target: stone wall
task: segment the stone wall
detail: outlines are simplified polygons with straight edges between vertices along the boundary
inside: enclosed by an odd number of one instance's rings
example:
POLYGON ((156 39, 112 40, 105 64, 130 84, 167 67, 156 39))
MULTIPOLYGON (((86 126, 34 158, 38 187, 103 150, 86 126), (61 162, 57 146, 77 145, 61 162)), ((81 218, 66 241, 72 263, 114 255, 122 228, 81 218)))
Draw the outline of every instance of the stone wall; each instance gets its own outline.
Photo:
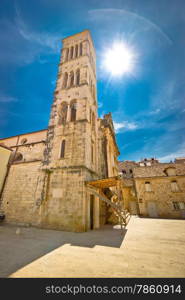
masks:
POLYGON ((38 142, 38 143, 23 145, 20 146, 15 148, 13 147, 11 148, 15 151, 13 152, 21 153, 23 157, 22 160, 22 161, 26 162, 36 160, 41 160, 43 159, 43 155, 45 147, 45 143, 41 142, 38 142))
POLYGON ((39 212, 37 208, 37 201, 41 201, 40 200, 42 196, 43 182, 44 173, 40 170, 41 162, 33 162, 31 163, 24 163, 16 164, 11 166, 2 197, 2 208, 5 213, 6 217, 6 221, 10 223, 16 223, 27 224, 38 225, 40 221, 39 218, 39 212))
MULTIPOLYGON (((45 228, 50 228, 63 230, 70 231, 81 232, 90 229, 90 213, 89 215, 90 207, 89 208, 90 193, 86 189, 85 182, 92 177, 91 171, 85 168, 70 167, 68 168, 63 168, 53 169, 50 174, 48 180, 48 185, 46 193, 46 197, 42 203, 41 210, 42 219, 41 226, 45 228)), ((99 211, 98 204, 95 204, 94 209, 95 227, 99 221, 99 211)))
POLYGON ((122 188, 123 201, 123 205, 124 209, 125 209, 129 211, 131 212, 129 213, 132 213, 131 208, 131 201, 133 201, 137 202, 137 198, 136 196, 135 189, 132 187, 126 187, 122 188))

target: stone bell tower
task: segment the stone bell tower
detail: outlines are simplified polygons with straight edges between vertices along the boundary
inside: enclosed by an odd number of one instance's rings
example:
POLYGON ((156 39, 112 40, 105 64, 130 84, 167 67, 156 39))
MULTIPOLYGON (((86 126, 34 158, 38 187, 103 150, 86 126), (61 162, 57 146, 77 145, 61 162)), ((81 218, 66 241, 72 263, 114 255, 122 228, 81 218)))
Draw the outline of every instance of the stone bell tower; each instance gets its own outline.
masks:
POLYGON ((88 213, 87 192, 85 186, 85 180, 96 179, 98 175, 98 160, 97 133, 98 129, 97 120, 96 72, 96 58, 93 43, 89 31, 85 31, 66 38, 63 41, 62 53, 59 66, 58 77, 48 130, 47 144, 45 151, 45 157, 42 168, 48 171, 46 199, 42 206, 41 217, 42 215, 42 224, 49 227, 63 230, 82 231, 87 230, 89 226, 88 213))

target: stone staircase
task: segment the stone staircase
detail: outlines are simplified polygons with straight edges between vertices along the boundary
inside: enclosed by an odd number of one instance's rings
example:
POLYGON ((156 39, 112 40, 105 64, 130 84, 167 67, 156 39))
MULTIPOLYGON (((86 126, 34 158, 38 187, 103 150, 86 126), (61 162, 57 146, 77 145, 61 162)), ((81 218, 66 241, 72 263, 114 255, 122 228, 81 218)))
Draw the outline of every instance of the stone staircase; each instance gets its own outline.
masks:
POLYGON ((121 229, 127 225, 130 219, 130 213, 126 210, 124 210, 119 202, 117 195, 114 191, 113 193, 109 188, 109 191, 106 192, 106 196, 103 192, 101 194, 96 191, 95 189, 91 188, 88 187, 88 191, 90 192, 96 196, 101 200, 105 202, 112 207, 115 215, 117 216, 119 224, 120 224, 121 229), (111 197, 115 196, 117 197, 117 201, 115 202, 111 201, 107 196, 108 193, 110 198, 111 195, 111 197))

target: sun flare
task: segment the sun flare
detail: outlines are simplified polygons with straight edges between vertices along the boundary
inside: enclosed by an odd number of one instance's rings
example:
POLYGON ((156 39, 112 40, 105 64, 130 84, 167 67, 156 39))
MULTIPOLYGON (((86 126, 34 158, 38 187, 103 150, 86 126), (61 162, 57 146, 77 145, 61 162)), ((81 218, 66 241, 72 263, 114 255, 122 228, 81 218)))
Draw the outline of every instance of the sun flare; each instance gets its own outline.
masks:
POLYGON ((134 68, 135 60, 135 56, 132 49, 128 46, 122 42, 116 42, 112 47, 112 48, 107 51, 104 58, 104 66, 108 72, 109 72, 114 76, 120 76, 127 73, 132 73, 132 72, 134 68))

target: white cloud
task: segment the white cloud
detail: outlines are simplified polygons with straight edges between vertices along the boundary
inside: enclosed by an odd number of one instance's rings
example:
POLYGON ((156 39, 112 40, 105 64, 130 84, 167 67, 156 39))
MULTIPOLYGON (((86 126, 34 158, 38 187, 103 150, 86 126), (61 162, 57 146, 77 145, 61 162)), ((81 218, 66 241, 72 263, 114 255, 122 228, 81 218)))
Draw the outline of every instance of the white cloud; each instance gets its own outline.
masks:
POLYGON ((18 101, 17 98, 14 97, 9 95, 1 94, 0 97, 0 103, 16 102, 18 101))
POLYGON ((160 27, 149 19, 146 18, 140 15, 128 10, 122 9, 117 9, 108 8, 104 9, 92 9, 88 11, 88 13, 90 20, 95 21, 100 21, 104 22, 107 20, 110 24, 115 21, 118 22, 118 19, 124 20, 127 22, 134 22, 134 23, 138 22, 137 27, 139 25, 140 30, 139 28, 136 32, 147 31, 152 30, 159 34, 167 43, 171 45, 172 41, 164 31, 162 31, 160 27))
POLYGON ((120 122, 113 122, 114 124, 114 126, 116 133, 122 132, 128 130, 134 130, 138 129, 138 125, 135 123, 133 122, 124 121, 120 122))
POLYGON ((101 119, 103 119, 105 114, 106 114, 106 111, 102 111, 101 115, 100 116, 101 119))
POLYGON ((178 150, 174 152, 161 157, 159 157, 159 161, 162 162, 168 162, 172 160, 172 162, 175 158, 180 157, 185 157, 185 143, 183 143, 178 150))
POLYGON ((142 146, 134 152, 132 152, 129 154, 129 159, 134 160, 140 160, 142 156, 143 157, 155 157, 161 162, 168 162, 178 157, 184 157, 185 155, 185 141, 183 141, 179 142, 179 140, 177 136, 175 136, 168 132, 158 137, 152 136, 145 141, 143 140, 142 146))
POLYGON ((19 27, 19 32, 23 38, 29 41, 34 42, 42 46, 44 46, 50 48, 54 53, 58 53, 60 49, 59 43, 60 39, 58 36, 51 35, 46 33, 37 33, 29 31, 25 28, 21 27, 19 27))
POLYGON ((155 92, 151 98, 151 103, 154 108, 153 112, 157 112, 159 108, 160 110, 161 111, 166 112, 176 109, 174 110, 179 109, 181 110, 184 105, 184 99, 180 93, 181 90, 184 84, 184 82, 178 81, 175 79, 176 74, 172 74, 169 78, 165 78, 167 79, 167 83, 162 85, 164 86, 159 90, 155 92))
POLYGON ((98 108, 99 108, 103 107, 103 103, 102 102, 98 102, 98 108))
POLYGON ((59 32, 50 33, 36 30, 35 28, 33 31, 33 24, 29 25, 25 18, 21 15, 20 10, 16 7, 16 15, 14 20, 3 18, 0 21, 1 50, 0 60, 0 64, 3 65, 15 64, 16 65, 26 65, 31 63, 37 59, 38 62, 42 64, 47 62, 43 55, 52 55, 60 52, 62 34, 59 32))
POLYGON ((55 79, 51 81, 51 83, 54 87, 56 84, 56 79, 55 79))
POLYGON ((154 115, 159 114, 161 110, 158 108, 148 113, 151 115, 154 115))
POLYGON ((35 32, 29 28, 29 27, 26 23, 21 15, 20 11, 17 7, 16 10, 16 16, 15 20, 17 29, 20 35, 26 40, 39 45, 39 46, 46 47, 52 52, 54 53, 58 53, 60 49, 61 46, 59 42, 60 42, 61 38, 61 34, 55 34, 40 32, 35 32))

